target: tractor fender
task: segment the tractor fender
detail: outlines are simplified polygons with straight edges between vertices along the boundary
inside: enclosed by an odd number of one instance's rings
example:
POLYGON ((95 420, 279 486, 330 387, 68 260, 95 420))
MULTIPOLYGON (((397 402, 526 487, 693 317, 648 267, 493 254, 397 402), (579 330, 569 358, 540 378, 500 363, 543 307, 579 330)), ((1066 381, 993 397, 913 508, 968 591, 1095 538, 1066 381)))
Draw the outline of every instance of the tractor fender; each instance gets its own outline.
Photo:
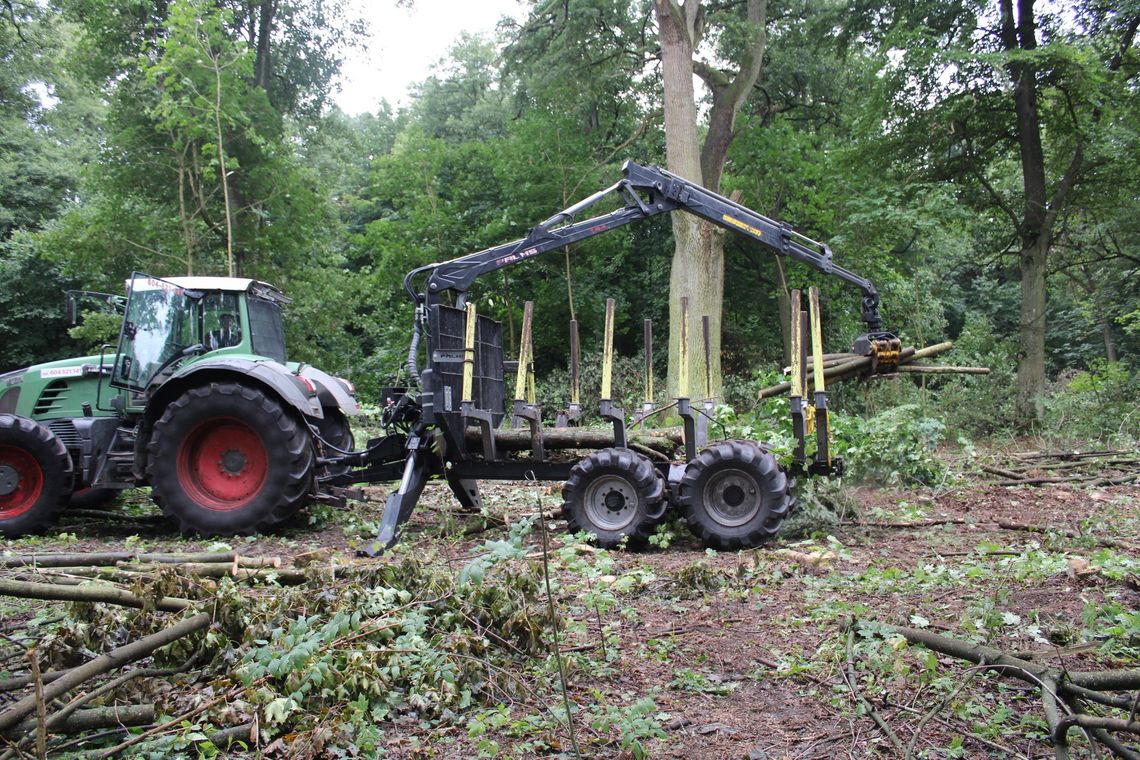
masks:
POLYGON ((346 415, 355 415, 359 413, 359 406, 355 398, 341 380, 317 368, 307 365, 302 365, 299 374, 313 382, 318 388, 318 395, 324 407, 338 407, 346 415))
POLYGON ((323 418, 322 404, 315 390, 309 391, 306 383, 300 380, 282 364, 270 361, 254 361, 238 358, 218 357, 197 362, 175 373, 156 393, 148 406, 161 410, 188 387, 223 379, 231 379, 235 376, 246 376, 267 387, 285 403, 304 416, 319 419, 323 418))

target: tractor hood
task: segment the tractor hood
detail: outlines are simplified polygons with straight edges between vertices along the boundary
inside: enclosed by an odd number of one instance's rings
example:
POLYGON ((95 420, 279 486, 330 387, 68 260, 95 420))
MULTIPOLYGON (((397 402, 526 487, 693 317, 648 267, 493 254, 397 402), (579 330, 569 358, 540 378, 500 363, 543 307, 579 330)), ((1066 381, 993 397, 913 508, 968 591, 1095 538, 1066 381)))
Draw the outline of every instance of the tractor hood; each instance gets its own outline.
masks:
POLYGON ((61 381, 68 383, 85 379, 98 377, 100 373, 100 355, 92 355, 42 363, 0 375, 0 413, 18 413, 21 394, 25 386, 29 386, 28 390, 32 395, 26 403, 31 404, 49 384, 61 381))

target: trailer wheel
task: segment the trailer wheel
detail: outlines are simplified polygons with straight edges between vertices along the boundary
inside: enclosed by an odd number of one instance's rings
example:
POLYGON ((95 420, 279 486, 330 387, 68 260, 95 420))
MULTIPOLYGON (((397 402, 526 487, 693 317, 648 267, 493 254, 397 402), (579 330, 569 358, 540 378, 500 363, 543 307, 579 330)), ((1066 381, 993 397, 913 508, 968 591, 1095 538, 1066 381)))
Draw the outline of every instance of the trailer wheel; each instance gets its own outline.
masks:
POLYGON ((715 444, 702 451, 687 467, 679 485, 679 501, 691 530, 709 547, 728 550, 753 547, 775 536, 794 503, 794 498, 790 495, 787 476, 769 451, 754 441, 728 441, 715 444))
POLYGON ((152 486, 152 497, 185 534, 223 535, 248 534, 269 530, 287 519, 304 504, 312 481, 314 458, 310 433, 274 399, 259 390, 234 383, 215 383, 191 389, 170 404, 156 424, 148 448, 148 476, 152 486))
POLYGON ((32 420, 8 414, 0 414, 0 533, 9 538, 41 531, 47 527, 64 505, 71 491, 72 475, 72 460, 62 442, 47 428, 32 420))
POLYGON ((592 453, 575 465, 563 487, 564 510, 571 531, 583 531, 593 534, 597 545, 612 549, 624 540, 634 546, 644 545, 663 515, 667 504, 665 500, 665 481, 647 457, 623 448, 608 448, 592 453))

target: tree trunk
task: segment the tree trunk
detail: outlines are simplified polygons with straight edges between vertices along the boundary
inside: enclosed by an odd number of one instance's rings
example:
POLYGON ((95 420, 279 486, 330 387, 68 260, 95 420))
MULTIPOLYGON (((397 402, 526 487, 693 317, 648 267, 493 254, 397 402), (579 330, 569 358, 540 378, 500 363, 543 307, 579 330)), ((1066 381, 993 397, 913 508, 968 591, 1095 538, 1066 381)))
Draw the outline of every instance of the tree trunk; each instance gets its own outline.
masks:
POLYGON ((1022 295, 1020 317, 1019 344, 1016 393, 1017 425, 1023 429, 1032 428, 1042 417, 1043 409, 1045 348, 1046 268, 1047 244, 1035 244, 1020 252, 1022 295))
MULTIPOLYGON (((748 0, 747 15, 753 27, 753 42, 743 56, 738 73, 733 78, 701 62, 694 62, 693 53, 699 45, 703 22, 703 7, 695 0, 688 0, 681 6, 674 0, 654 0, 661 45, 667 166, 671 172, 717 191, 728 148, 733 138, 735 118, 760 74, 766 42, 766 0, 748 0), (699 145, 693 76, 698 72, 714 94, 708 132, 703 150, 699 145)), ((721 394, 721 333, 724 280, 724 256, 723 231, 686 214, 674 214, 672 220, 675 242, 670 282, 670 315, 668 385, 671 395, 677 395, 682 372, 686 378, 690 398, 705 398, 705 348, 703 344, 702 317, 710 317, 710 385, 707 396, 717 399, 721 394), (687 367, 680 367, 681 298, 689 298, 687 367)))
POLYGON ((1113 335, 1110 321, 1106 318, 1102 317, 1101 322, 1102 333, 1105 349, 1106 360, 1111 363, 1118 361, 1118 355, 1113 335))
MULTIPOLYGON (((1047 259, 1052 237, 1051 228, 1056 213, 1050 213, 1047 201, 1045 163, 1038 110, 1036 80, 1037 73, 1032 63, 1015 58, 1007 67, 1013 86, 1016 126, 1023 181, 1023 217, 1018 231, 1022 247, 1020 258, 1022 294, 1016 396, 1017 426, 1023 430, 1031 429, 1040 421, 1043 410, 1044 383, 1046 283, 1047 259)), ((1001 35, 1003 46, 1008 52, 1028 51, 1037 48, 1033 0, 1017 0, 1018 12, 1015 21, 1012 0, 1001 0, 1001 35)))
POLYGON ((255 86, 267 91, 272 72, 271 59, 271 38, 274 25, 274 18, 277 4, 277 0, 261 0, 260 4, 256 45, 255 66, 255 86))

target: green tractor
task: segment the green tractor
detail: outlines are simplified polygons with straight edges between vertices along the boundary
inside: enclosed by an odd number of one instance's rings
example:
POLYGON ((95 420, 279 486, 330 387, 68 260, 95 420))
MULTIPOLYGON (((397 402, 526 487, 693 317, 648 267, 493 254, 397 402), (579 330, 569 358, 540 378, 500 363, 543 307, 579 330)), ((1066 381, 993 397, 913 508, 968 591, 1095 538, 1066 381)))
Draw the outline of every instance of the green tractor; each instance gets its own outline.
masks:
MULTIPOLYGON (((352 383, 301 363, 287 361, 281 308, 290 301, 274 286, 249 279, 212 277, 159 278, 135 273, 128 282, 128 297, 82 292, 125 309, 117 351, 41 364, 0 376, 0 533, 12 537, 42 531, 69 505, 88 506, 111 500, 121 489, 150 484, 153 499, 184 533, 215 535, 249 534, 274 528, 311 499, 334 499, 323 482, 340 473, 330 459, 354 447, 348 417, 358 411, 352 383)), ((68 310, 74 318, 76 294, 70 293, 68 310)))

